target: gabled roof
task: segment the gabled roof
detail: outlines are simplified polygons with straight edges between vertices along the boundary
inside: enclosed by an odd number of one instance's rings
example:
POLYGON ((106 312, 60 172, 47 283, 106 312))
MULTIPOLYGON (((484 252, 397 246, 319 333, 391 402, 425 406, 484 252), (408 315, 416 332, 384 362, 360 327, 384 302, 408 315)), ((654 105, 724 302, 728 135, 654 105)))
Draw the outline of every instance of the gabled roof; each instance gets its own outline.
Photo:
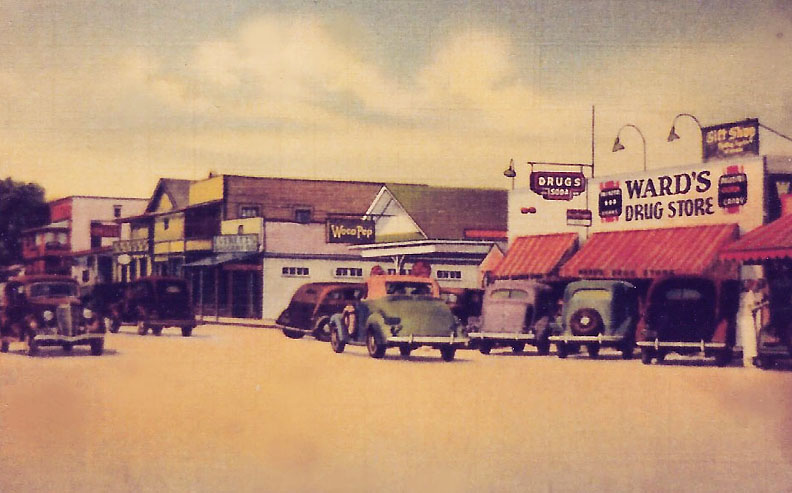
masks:
POLYGON ((466 239, 465 230, 507 231, 507 206, 508 194, 507 190, 495 189, 437 187, 425 185, 387 184, 387 189, 429 239, 466 239))
POLYGON ((160 178, 153 192, 144 213, 150 213, 155 212, 156 207, 161 196, 166 195, 173 206, 173 209, 181 209, 187 207, 189 196, 189 188, 192 181, 184 179, 164 178, 160 178))

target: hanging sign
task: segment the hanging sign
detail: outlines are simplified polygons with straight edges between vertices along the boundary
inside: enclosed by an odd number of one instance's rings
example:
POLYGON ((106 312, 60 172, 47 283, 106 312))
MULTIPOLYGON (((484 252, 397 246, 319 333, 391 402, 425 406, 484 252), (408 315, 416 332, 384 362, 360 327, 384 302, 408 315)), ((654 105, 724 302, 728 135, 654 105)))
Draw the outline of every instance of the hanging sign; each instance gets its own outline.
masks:
POLYGON ((747 119, 742 121, 701 128, 702 130, 703 160, 721 159, 749 155, 759 155, 759 134, 758 130, 759 124, 758 119, 747 119))
POLYGON ((582 172, 564 172, 532 171, 530 178, 530 186, 531 190, 540 195, 546 200, 569 200, 585 191, 586 187, 586 178, 582 172))
POLYGON ((328 218, 326 224, 327 243, 366 244, 374 243, 375 239, 375 228, 374 221, 349 218, 328 218))
POLYGON ((583 226, 588 227, 592 225, 592 211, 587 209, 567 209, 566 213, 567 225, 574 226, 583 226))

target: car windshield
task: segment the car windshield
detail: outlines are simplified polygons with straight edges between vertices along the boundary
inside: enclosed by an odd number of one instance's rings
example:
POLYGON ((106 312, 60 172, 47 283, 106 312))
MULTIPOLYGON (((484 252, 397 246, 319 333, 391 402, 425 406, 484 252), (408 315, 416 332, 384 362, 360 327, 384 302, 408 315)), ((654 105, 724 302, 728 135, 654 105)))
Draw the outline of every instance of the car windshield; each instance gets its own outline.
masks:
POLYGON ((390 282, 386 284, 386 293, 389 295, 418 295, 427 296, 432 294, 431 284, 418 282, 390 282))
POLYGON ((78 288, 75 284, 63 282, 44 282, 31 284, 29 290, 30 296, 31 298, 40 297, 74 296, 78 296, 78 288))

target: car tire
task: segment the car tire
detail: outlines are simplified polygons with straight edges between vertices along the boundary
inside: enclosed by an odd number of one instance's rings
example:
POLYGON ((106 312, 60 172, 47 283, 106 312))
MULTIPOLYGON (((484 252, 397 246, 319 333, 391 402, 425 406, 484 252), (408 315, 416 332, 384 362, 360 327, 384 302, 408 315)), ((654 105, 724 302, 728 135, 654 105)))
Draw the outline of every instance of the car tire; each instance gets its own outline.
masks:
POLYGON ((192 335, 193 327, 189 326, 186 326, 181 328, 181 333, 183 337, 189 337, 192 335))
POLYGON ((378 329, 374 326, 369 326, 367 331, 366 344, 369 354, 372 358, 379 359, 383 357, 386 351, 386 347, 381 339, 378 329))
POLYGON ((560 343, 556 343, 556 351, 557 355, 560 359, 564 359, 567 358, 568 354, 568 349, 567 344, 563 342, 558 342, 560 343))
POLYGON ((525 347, 525 343, 523 342, 516 342, 511 345, 511 346, 513 353, 517 354, 521 354, 524 351, 525 347))
POLYGON ((591 359, 598 359, 600 350, 600 346, 597 342, 592 344, 587 344, 586 346, 588 354, 591 359))
POLYGON ((442 359, 447 362, 453 361, 455 357, 456 348, 452 346, 444 346, 440 348, 440 350, 442 359))
POLYGON ((760 369, 768 369, 770 368, 775 364, 772 358, 768 356, 755 356, 752 361, 755 366, 760 369))
POLYGON ((658 350, 656 354, 654 355, 657 362, 658 363, 662 363, 665 359, 667 355, 668 354, 666 350, 658 350))
POLYGON ((601 332, 603 325, 602 319, 599 313, 595 310, 591 308, 582 308, 573 313, 570 318, 569 325, 573 334, 578 336, 595 335, 601 332))
POLYGON ((0 353, 6 353, 9 351, 10 343, 8 340, 3 340, 1 341, 0 342, 0 353))
POLYGON ((90 350, 92 355, 97 356, 102 355, 104 347, 104 340, 102 339, 98 339, 100 340, 95 340, 91 341, 90 346, 90 350))
POLYGON ((730 347, 717 351, 715 355, 715 362, 718 367, 725 367, 731 362, 732 358, 732 351, 730 347))
POLYGON ((492 342, 488 341, 481 341, 479 344, 479 348, 478 348, 481 354, 486 355, 490 354, 491 350, 492 350, 493 346, 492 342))
POLYGON ((537 343, 536 347, 539 355, 544 356, 548 355, 550 352, 550 347, 551 345, 549 341, 545 338, 537 343))
POLYGON ((104 321, 105 323, 105 327, 112 333, 118 333, 120 329, 120 320, 113 317, 105 317, 104 321))
POLYGON ((401 346, 399 347, 400 355, 404 358, 409 358, 411 354, 412 350, 412 348, 408 346, 401 346))
POLYGON ((330 320, 324 319, 318 322, 316 329, 315 329, 312 334, 314 338, 320 341, 325 342, 330 341, 331 329, 329 321, 330 320))
POLYGON ((330 343, 331 347, 335 353, 343 353, 345 349, 345 343, 342 339, 339 333, 339 329, 335 327, 332 327, 330 338, 330 343))
POLYGON ((142 335, 143 336, 147 334, 149 329, 149 328, 145 321, 139 321, 137 325, 137 331, 138 335, 142 335))
POLYGON ((632 337, 627 337, 622 343, 620 348, 621 352, 622 359, 629 360, 633 358, 634 348, 635 346, 632 337))
POLYGON ((654 354, 652 348, 642 347, 641 350, 641 362, 646 365, 647 365, 651 364, 654 354))
POLYGON ((153 335, 156 336, 160 336, 162 335, 163 327, 152 327, 151 330, 153 335))
POLYGON ((39 347, 37 342, 35 341, 34 336, 29 336, 28 343, 28 348, 27 352, 28 356, 34 356, 38 355, 39 351, 39 347))
POLYGON ((282 329, 282 331, 285 336, 292 339, 298 339, 303 338, 305 334, 303 332, 295 330, 289 329, 285 329, 286 328, 282 329))
POLYGON ((67 353, 71 352, 73 348, 73 345, 70 343, 64 343, 62 346, 62 350, 67 353))

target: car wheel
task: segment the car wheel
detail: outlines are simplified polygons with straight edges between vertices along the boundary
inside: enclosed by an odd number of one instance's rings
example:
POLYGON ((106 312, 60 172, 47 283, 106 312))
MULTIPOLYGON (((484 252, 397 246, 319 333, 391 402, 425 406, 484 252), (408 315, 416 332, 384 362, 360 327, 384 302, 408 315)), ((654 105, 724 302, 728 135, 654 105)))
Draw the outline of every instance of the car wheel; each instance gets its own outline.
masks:
POLYGON ((651 348, 643 347, 641 349, 641 360, 643 364, 647 365, 651 364, 653 356, 653 351, 651 348))
POLYGON ((404 358, 409 358, 413 349, 409 346, 401 346, 399 347, 400 355, 404 358))
POLYGON ((285 329, 282 329, 283 334, 289 338, 294 339, 298 339, 303 338, 305 334, 303 332, 284 328, 285 329))
POLYGON ((627 337, 622 343, 621 349, 622 355, 622 359, 628 360, 633 358, 634 346, 634 342, 631 337, 627 337))
POLYGON ((95 356, 100 356, 103 352, 104 340, 102 339, 98 339, 100 340, 95 340, 91 341, 90 346, 91 354, 95 356))
POLYGON ((603 324, 601 316, 596 310, 589 308, 582 308, 573 313, 570 319, 569 324, 573 334, 578 336, 585 335, 593 335, 597 334, 602 330, 603 324))
POLYGON ((139 321, 137 325, 137 333, 140 335, 146 335, 148 332, 149 328, 145 321, 139 321))
POLYGON ((566 358, 568 355, 568 348, 566 343, 560 342, 556 344, 556 352, 558 357, 562 359, 566 358))
POLYGON ((118 333, 120 329, 120 320, 113 317, 105 317, 104 321, 105 323, 105 327, 112 333, 118 333))
POLYGON ((767 356, 758 356, 753 358, 753 363, 757 368, 764 369, 768 369, 772 367, 774 363, 773 359, 767 356))
POLYGON ((537 348, 538 354, 544 356, 548 355, 550 352, 550 346, 551 346, 550 342, 546 339, 539 341, 536 346, 537 348))
POLYGON ((345 348, 345 342, 341 340, 341 337, 337 328, 333 326, 330 335, 330 344, 332 348, 335 353, 342 353, 345 348))
POLYGON ((192 333, 193 329, 194 328, 190 326, 186 326, 181 328, 181 332, 183 337, 190 337, 192 333))
POLYGON ((479 345, 479 349, 480 353, 486 355, 490 354, 491 351, 493 346, 492 342, 488 341, 481 341, 479 345))
POLYGON ((590 358, 595 359, 599 357, 600 345, 596 343, 592 344, 587 344, 586 346, 588 354, 590 358))
POLYGON ((64 343, 62 346, 63 351, 67 353, 71 352, 73 347, 74 346, 70 343, 64 343))
POLYGON ((658 350, 656 354, 654 355, 657 362, 658 363, 662 363, 667 355, 667 351, 663 350, 658 350))
POLYGON ((386 348, 382 341, 377 328, 373 326, 369 326, 366 340, 367 344, 367 348, 370 356, 377 359, 381 358, 385 355, 386 348))
POLYGON ((0 353, 6 353, 9 351, 10 343, 8 340, 3 340, 1 341, 0 342, 0 353))
POLYGON ((715 361, 717 366, 722 367, 727 366, 731 362, 732 356, 732 349, 728 347, 715 353, 715 361))
POLYGON ((512 350, 514 354, 519 354, 523 352, 525 347, 525 343, 523 342, 516 342, 511 345, 512 350))
POLYGON ((39 350, 38 343, 35 341, 34 336, 30 335, 28 341, 28 349, 27 354, 30 356, 36 356, 39 352, 39 350))
POLYGON ((455 356, 456 349, 452 346, 444 346, 440 348, 441 356, 444 361, 449 362, 453 360, 455 356))
POLYGON ((152 327, 151 330, 153 335, 157 336, 161 336, 163 329, 163 327, 152 327))
POLYGON ((320 341, 325 342, 330 340, 331 333, 331 329, 329 321, 325 319, 326 320, 320 321, 313 333, 313 337, 320 341))

